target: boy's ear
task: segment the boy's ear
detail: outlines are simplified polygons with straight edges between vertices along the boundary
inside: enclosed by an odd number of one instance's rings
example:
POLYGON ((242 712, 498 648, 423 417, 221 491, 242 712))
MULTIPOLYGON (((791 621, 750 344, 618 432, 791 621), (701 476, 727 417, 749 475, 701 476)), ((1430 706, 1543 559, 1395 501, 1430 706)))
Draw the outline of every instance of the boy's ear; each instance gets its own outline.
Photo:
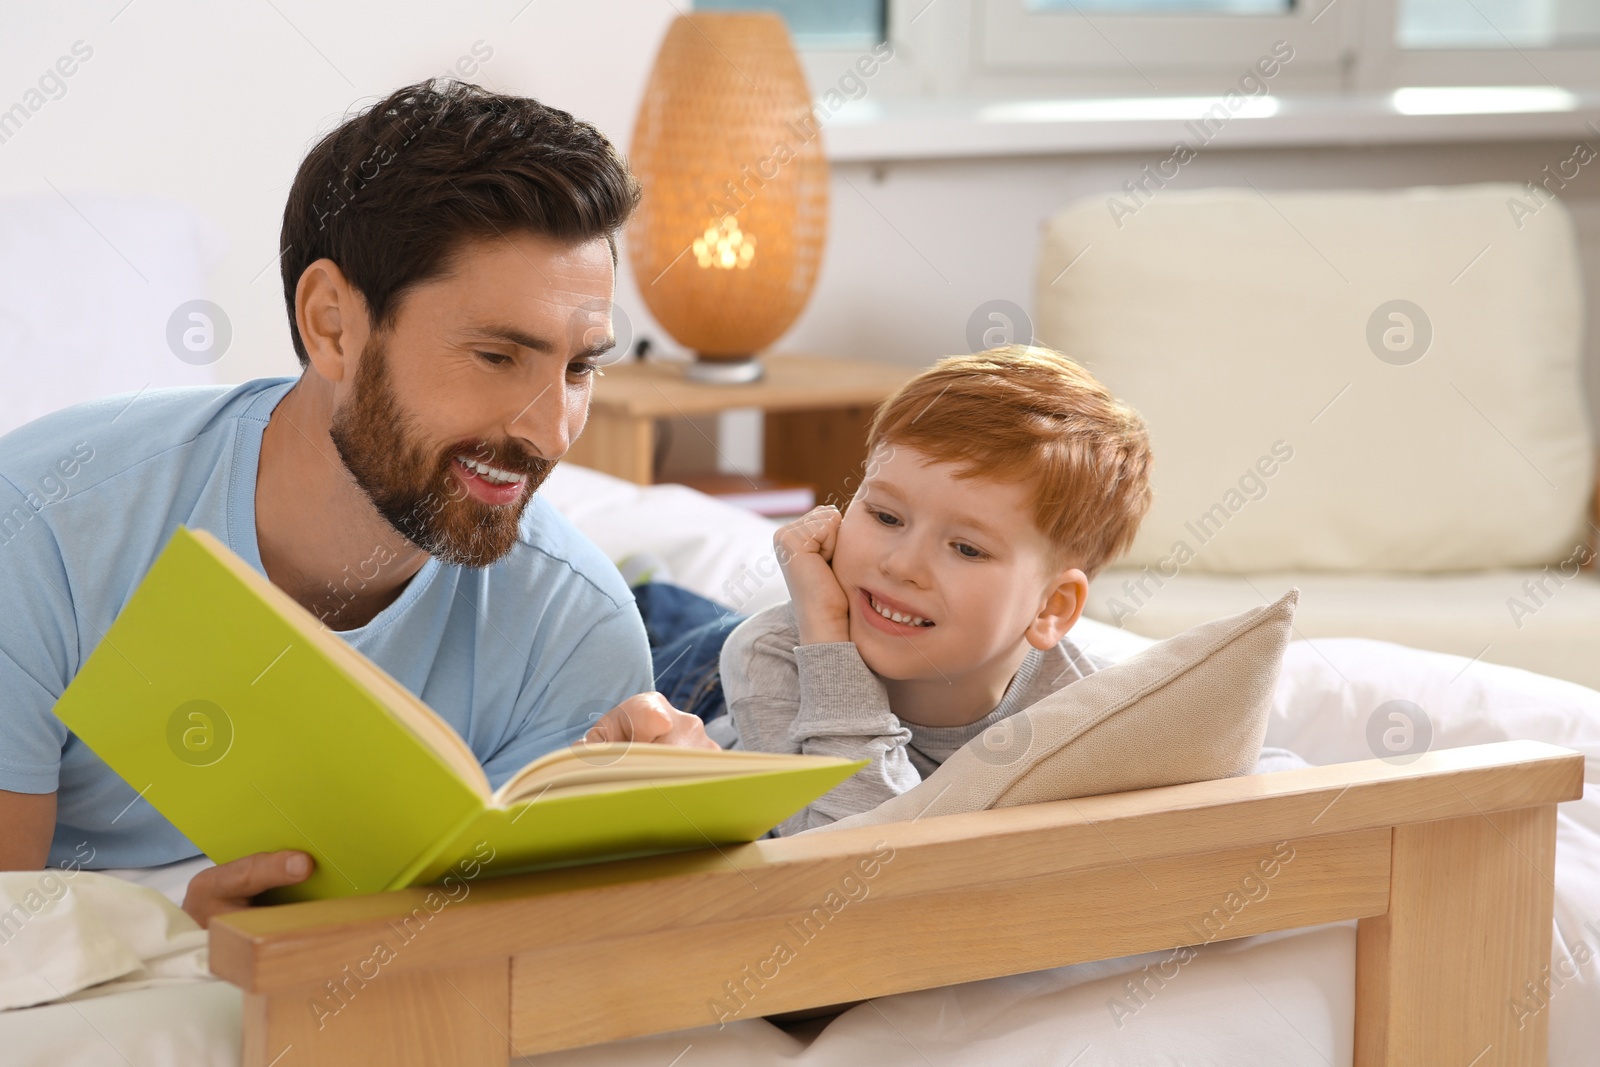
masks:
POLYGON ((1041 608, 1025 632, 1025 638, 1032 647, 1043 650, 1058 644, 1080 617, 1086 603, 1088 582, 1085 572, 1071 567, 1054 575, 1041 608))

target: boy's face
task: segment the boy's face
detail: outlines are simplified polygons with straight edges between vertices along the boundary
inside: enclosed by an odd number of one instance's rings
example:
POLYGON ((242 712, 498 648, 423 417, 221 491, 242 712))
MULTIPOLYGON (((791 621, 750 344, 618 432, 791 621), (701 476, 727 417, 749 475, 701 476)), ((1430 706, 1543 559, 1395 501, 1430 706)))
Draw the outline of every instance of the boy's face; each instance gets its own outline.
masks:
MULTIPOLYGON (((1059 588, 1064 575, 1082 575, 1052 566, 1052 545, 1035 524, 1028 486, 976 477, 957 478, 957 468, 903 446, 882 445, 869 460, 866 478, 843 516, 833 560, 834 573, 849 601, 850 637, 870 670, 891 681, 955 679, 991 668, 1015 671, 1028 643, 1040 648, 1054 644, 1072 623, 1055 617, 1041 625, 1041 612, 1061 611, 1059 588), (900 614, 902 621, 883 616, 885 611, 900 614)), ((1068 607, 1074 621, 1080 604, 1068 607)))

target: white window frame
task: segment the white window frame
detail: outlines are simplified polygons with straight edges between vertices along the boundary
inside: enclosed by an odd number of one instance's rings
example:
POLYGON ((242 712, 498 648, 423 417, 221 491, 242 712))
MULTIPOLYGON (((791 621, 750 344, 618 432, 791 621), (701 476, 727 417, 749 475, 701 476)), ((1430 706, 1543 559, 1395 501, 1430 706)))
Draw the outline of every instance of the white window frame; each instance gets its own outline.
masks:
POLYGON ((1358 88, 1379 91, 1403 86, 1548 85, 1572 89, 1600 88, 1600 48, 1410 49, 1401 49, 1396 43, 1399 0, 1359 0, 1365 6, 1365 29, 1361 40, 1358 88))
MULTIPOLYGON (((1600 88, 1600 48, 1402 49, 1395 43, 1399 0, 1301 0, 1293 14, 1278 16, 1163 14, 1135 16, 1026 11, 1025 0, 888 0, 888 34, 896 54, 873 79, 872 94, 879 99, 1002 98, 1092 95, 1157 96, 1224 92, 1282 40, 1294 47, 1294 57, 1270 80, 1273 93, 1322 94, 1383 92, 1406 86, 1552 85, 1579 90, 1600 88)), ((813 88, 819 93, 849 69, 861 51, 806 49, 802 58, 813 88)))
POLYGON ((1360 13, 1352 0, 1304 0, 1285 15, 1170 14, 1118 15, 1072 9, 1064 11, 1030 11, 1025 0, 973 0, 974 62, 991 81, 1026 72, 1056 75, 1080 86, 1099 83, 1112 90, 1161 95, 1231 83, 1277 49, 1289 48, 1293 57, 1273 79, 1275 86, 1339 89, 1358 37, 1355 15, 1360 13))

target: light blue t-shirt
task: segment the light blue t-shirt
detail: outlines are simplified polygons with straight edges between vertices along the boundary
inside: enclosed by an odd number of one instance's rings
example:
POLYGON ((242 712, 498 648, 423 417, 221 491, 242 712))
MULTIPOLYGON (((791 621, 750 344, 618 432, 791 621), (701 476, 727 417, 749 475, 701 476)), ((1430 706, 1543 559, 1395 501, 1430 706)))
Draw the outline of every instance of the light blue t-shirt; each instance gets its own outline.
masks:
MULTIPOLYGON (((156 390, 89 402, 43 417, 0 438, 0 790, 57 794, 57 826, 48 862, 59 866, 72 858, 97 868, 153 866, 198 855, 198 849, 56 719, 51 709, 179 525, 209 530, 263 575, 256 533, 255 489, 263 434, 271 411, 296 380, 277 378, 226 386, 156 390)), ((337 632, 447 720, 469 744, 495 786, 535 757, 579 739, 595 717, 627 698, 653 688, 648 642, 634 600, 616 567, 537 495, 524 512, 518 544, 491 567, 476 570, 429 559, 393 602, 363 627, 337 632)))

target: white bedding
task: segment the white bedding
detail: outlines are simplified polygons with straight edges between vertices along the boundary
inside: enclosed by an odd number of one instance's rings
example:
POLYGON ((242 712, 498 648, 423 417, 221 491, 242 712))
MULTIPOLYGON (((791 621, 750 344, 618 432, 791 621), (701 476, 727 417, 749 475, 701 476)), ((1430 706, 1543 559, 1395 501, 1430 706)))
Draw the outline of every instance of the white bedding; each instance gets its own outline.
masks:
MULTIPOLYGON (((764 1064, 805 1067, 859 1062, 881 1067, 992 1063, 1102 1067, 1170 1065, 1349 1065, 1352 1056, 1354 925, 1347 923, 1210 945, 1142 1006, 1128 996, 1128 973, 1168 958, 1159 953, 878 999, 791 1034, 759 1019, 554 1054, 528 1060, 543 1067, 751 1067, 764 1064)), ((1365 731, 1371 712, 1389 699, 1412 699, 1432 719, 1435 748, 1513 738, 1534 738, 1578 749, 1588 757, 1588 783, 1600 773, 1600 692, 1514 669, 1365 640, 1323 639, 1290 644, 1266 740, 1321 764, 1371 758, 1365 731)), ((0 1046, 6 1063, 24 1067, 211 1064, 228 1067, 238 1062, 239 993, 216 981, 200 981, 0 1013, 0 1046)), ((559 468, 544 491, 614 558, 648 549, 666 560, 679 583, 712 596, 740 588, 747 611, 782 597, 781 577, 737 585, 742 567, 760 577, 762 553, 770 560, 770 523, 671 487, 637 487, 579 469, 559 468)), ((1600 791, 1586 790, 1584 799, 1561 806, 1558 821, 1555 961, 1568 961, 1579 939, 1600 951, 1600 791)), ((1600 988, 1593 961, 1553 994, 1549 1010, 1552 1067, 1588 1067, 1600 1042, 1600 988)), ((1073 633, 1094 650, 1117 659, 1150 643, 1145 639, 1086 620, 1073 633)))
POLYGON ((648 551, 666 563, 671 582, 725 604, 741 614, 753 614, 788 598, 771 545, 775 522, 677 484, 641 486, 589 469, 561 463, 554 470, 539 491, 615 562, 648 551))

